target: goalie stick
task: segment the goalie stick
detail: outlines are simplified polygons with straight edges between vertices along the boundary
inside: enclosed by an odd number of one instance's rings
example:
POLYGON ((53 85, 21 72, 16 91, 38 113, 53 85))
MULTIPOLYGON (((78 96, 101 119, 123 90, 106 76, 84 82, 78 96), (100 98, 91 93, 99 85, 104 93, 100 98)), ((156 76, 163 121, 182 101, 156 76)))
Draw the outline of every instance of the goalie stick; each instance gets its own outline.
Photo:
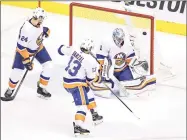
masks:
MULTIPOLYGON (((118 97, 110 87, 105 83, 103 83, 111 92, 125 107, 138 119, 141 119, 139 117, 135 115, 133 111, 122 101, 123 100, 119 98, 121 97, 118 97)), ((92 52, 89 52, 90 55, 99 63, 99 62, 92 52)), ((126 92, 126 91, 125 90, 125 92, 126 92)))

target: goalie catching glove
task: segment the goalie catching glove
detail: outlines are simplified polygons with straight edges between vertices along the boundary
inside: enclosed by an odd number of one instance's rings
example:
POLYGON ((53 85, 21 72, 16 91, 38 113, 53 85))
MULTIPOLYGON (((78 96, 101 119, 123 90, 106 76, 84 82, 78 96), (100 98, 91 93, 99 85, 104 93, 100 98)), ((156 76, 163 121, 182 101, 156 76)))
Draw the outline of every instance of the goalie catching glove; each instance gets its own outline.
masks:
POLYGON ((136 58, 138 57, 133 57, 129 64, 128 65, 131 69, 132 71, 140 75, 144 75, 147 74, 149 69, 148 62, 144 60, 145 61, 140 61, 136 58))

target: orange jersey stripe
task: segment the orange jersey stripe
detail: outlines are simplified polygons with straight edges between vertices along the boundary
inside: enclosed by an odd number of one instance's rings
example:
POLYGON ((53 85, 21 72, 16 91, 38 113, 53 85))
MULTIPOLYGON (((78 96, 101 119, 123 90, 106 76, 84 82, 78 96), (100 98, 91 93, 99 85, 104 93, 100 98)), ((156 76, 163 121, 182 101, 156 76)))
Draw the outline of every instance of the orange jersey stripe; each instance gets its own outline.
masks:
POLYGON ((63 83, 64 88, 73 88, 81 86, 83 86, 87 87, 89 85, 86 83, 70 83, 66 84, 68 83, 63 83))
POLYGON ((78 88, 80 93, 82 104, 82 105, 86 105, 86 101, 83 88, 81 87, 83 86, 79 86, 78 88))
POLYGON ((17 46, 16 50, 19 54, 20 52, 20 55, 24 58, 28 58, 29 57, 29 53, 26 48, 22 50, 20 50, 17 46))

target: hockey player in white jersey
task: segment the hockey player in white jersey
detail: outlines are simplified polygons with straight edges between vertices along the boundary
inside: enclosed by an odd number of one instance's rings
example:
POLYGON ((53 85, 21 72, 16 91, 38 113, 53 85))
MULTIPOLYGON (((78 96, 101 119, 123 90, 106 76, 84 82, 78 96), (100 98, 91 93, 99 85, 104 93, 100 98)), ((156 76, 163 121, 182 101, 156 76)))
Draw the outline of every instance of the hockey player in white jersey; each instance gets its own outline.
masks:
MULTIPOLYGON (((107 92, 107 95, 101 95, 104 93, 99 91, 106 91, 107 89, 102 83, 103 79, 105 81, 111 79, 113 80, 114 84, 120 88, 122 84, 122 86, 126 87, 126 89, 137 90, 141 90, 145 87, 149 85, 152 85, 156 83, 156 78, 152 75, 148 75, 148 63, 145 61, 140 61, 138 60, 132 47, 129 43, 127 38, 125 36, 124 30, 120 28, 116 28, 110 38, 103 40, 99 49, 97 52, 96 56, 98 60, 100 63, 100 72, 101 78, 100 80, 101 84, 96 83, 92 83, 91 88, 101 96, 105 96, 108 97, 109 92, 107 92), (103 71, 107 70, 105 68, 104 70, 105 64, 107 64, 109 68, 108 67, 109 71, 107 75, 103 77, 103 71)), ((124 93, 124 95, 120 91, 120 96, 129 96, 128 94, 124 93)))
MULTIPOLYGON (((155 58, 154 65, 154 73, 156 73, 157 77, 157 82, 168 80, 175 77, 176 76, 175 72, 171 66, 167 64, 167 62, 161 50, 161 46, 158 39, 157 33, 155 31, 154 36, 154 55, 156 59, 155 58)), ((123 18, 124 18, 124 24, 129 35, 126 36, 129 37, 129 40, 136 53, 136 54, 141 60, 144 56, 145 58, 145 52, 142 52, 142 45, 144 42, 142 43, 142 39, 144 39, 149 34, 149 30, 144 29, 142 32, 137 32, 136 27, 136 26, 134 23, 132 16, 117 14, 118 17, 123 18)), ((117 1, 115 2, 120 4, 116 4, 116 9, 123 10, 130 12, 148 15, 154 17, 154 20, 156 21, 157 20, 155 16, 155 11, 139 8, 133 5, 132 3, 136 2, 135 1, 131 1, 124 0, 120 1, 117 1)), ((155 21, 154 23, 154 27, 156 27, 156 23, 155 21)))
POLYGON ((22 77, 21 77, 25 68, 31 71, 33 68, 33 64, 31 61, 30 57, 34 55, 36 53, 35 57, 42 66, 43 67, 43 71, 41 72, 39 81, 37 84, 37 92, 40 96, 45 97, 51 97, 51 94, 46 90, 46 86, 47 86, 50 79, 52 67, 52 60, 49 54, 46 49, 43 45, 42 40, 43 42, 43 37, 48 37, 50 32, 49 28, 47 27, 43 27, 42 24, 44 20, 46 17, 46 12, 41 8, 36 8, 33 13, 32 18, 28 20, 26 20, 20 29, 16 47, 16 51, 14 61, 13 60, 12 72, 9 79, 9 85, 7 90, 5 93, 5 97, 11 97, 15 89, 17 84, 22 77))
MULTIPOLYGON (((89 84, 88 86, 87 81, 91 82, 92 81, 97 82, 98 78, 98 76, 96 76, 97 70, 99 66, 95 59, 88 53, 90 53, 94 46, 93 41, 89 39, 86 39, 81 43, 80 47, 73 47, 73 46, 67 51, 70 55, 70 59, 68 64, 65 69, 66 73, 64 76, 64 81, 63 85, 64 87, 73 97, 77 111, 75 115, 75 122, 73 122, 74 128, 74 133, 77 137, 77 135, 83 135, 88 134, 91 132, 83 127, 87 111, 88 109, 91 112, 93 121, 96 124, 101 123, 103 119, 103 117, 98 114, 97 111, 96 102, 94 96, 94 95, 90 89, 89 84)), ((61 51, 58 52, 62 55, 61 51)))

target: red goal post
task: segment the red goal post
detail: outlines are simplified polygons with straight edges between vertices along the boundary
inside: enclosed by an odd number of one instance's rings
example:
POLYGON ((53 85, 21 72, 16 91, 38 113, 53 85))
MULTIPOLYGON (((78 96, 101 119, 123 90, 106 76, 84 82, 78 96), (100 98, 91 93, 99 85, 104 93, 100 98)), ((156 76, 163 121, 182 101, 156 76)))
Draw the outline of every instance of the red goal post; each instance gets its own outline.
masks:
MULTIPOLYGON (((106 12, 118 14, 131 16, 136 17, 144 18, 145 19, 149 19, 150 21, 150 52, 150 74, 153 74, 154 72, 154 29, 155 31, 154 22, 154 17, 152 16, 138 13, 123 11, 124 10, 119 10, 103 7, 91 5, 80 3, 73 2, 70 4, 69 13, 69 45, 71 46, 73 44, 73 40, 74 28, 73 28, 75 23, 73 22, 74 14, 74 10, 76 7, 81 8, 91 9, 94 10, 106 12)), ((81 33, 80 34, 81 36, 81 33)))

